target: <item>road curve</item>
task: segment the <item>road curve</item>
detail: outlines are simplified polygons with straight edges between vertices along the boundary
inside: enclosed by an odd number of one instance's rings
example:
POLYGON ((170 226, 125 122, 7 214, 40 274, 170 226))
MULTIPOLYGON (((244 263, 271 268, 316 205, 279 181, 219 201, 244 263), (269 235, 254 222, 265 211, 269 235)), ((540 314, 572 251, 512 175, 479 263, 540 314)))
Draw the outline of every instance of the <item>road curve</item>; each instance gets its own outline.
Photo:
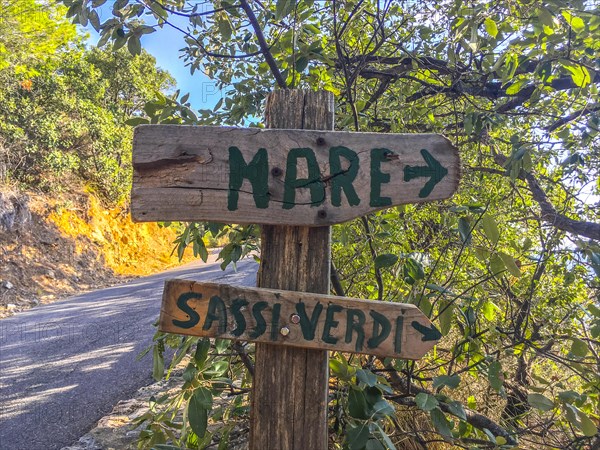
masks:
POLYGON ((170 278, 182 278, 199 281, 211 281, 248 286, 255 286, 257 264, 251 258, 238 263, 238 272, 230 268, 223 273, 217 263, 194 263, 156 275, 135 280, 126 284, 87 293, 47 305, 41 306, 0 321, 0 450, 54 450, 71 444, 84 434, 120 400, 128 397, 141 387, 151 382, 152 354, 136 362, 136 356, 151 343, 155 328, 151 325, 157 320, 164 280, 170 278))

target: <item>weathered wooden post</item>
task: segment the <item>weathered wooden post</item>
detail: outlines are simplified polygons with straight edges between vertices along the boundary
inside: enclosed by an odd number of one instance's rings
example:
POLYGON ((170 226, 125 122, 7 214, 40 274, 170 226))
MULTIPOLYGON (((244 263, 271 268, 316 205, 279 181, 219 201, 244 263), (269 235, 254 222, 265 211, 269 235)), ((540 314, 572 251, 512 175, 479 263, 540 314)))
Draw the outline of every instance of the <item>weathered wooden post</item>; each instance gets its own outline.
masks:
MULTIPOLYGON (((257 343, 251 409, 250 450, 327 449, 327 417, 328 351, 303 348, 282 348, 274 345, 257 343)), ((330 274, 330 227, 285 226, 263 225, 261 235, 261 263, 257 280, 258 287, 328 294, 330 274)), ((330 91, 278 90, 270 94, 267 100, 265 117, 268 128, 333 130, 334 124, 334 99, 330 91)), ((280 176, 284 168, 272 168, 271 175, 280 176)), ((314 146, 325 146, 326 142, 315 142, 314 146)))

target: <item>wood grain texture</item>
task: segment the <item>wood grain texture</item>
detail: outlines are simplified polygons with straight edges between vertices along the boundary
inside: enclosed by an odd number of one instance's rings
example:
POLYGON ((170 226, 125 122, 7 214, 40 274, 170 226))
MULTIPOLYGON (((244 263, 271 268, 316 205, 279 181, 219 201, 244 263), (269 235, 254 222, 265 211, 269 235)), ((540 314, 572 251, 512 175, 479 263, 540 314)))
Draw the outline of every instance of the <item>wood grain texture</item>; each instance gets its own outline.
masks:
POLYGON ((264 342, 276 345, 369 354, 377 356, 418 360, 433 347, 441 335, 433 326, 427 317, 414 305, 272 289, 239 287, 222 284, 193 282, 185 280, 168 280, 165 285, 159 328, 163 332, 255 342, 264 342))
MULTIPOLYGON (((204 220, 231 223, 259 223, 289 225, 323 226, 344 222, 389 206, 450 198, 457 188, 460 176, 458 152, 444 136, 433 134, 385 134, 283 129, 253 129, 164 125, 142 125, 135 128, 133 158, 134 176, 132 194, 132 217, 137 221, 177 220, 186 221, 204 220)), ((310 112, 301 117, 292 117, 294 122, 306 127, 310 112)), ((271 114, 271 122, 280 117, 271 114)))
MULTIPOLYGON (((250 450, 327 450, 328 434, 327 418, 328 404, 328 352, 319 350, 293 348, 257 343, 251 407, 250 450)), ((330 273, 330 227, 308 227, 263 225, 261 232, 261 264, 257 278, 258 287, 329 294, 330 273)), ((268 127, 294 129, 298 128, 332 130, 334 121, 334 102, 332 93, 295 90, 274 91, 268 98, 265 118, 268 127)))

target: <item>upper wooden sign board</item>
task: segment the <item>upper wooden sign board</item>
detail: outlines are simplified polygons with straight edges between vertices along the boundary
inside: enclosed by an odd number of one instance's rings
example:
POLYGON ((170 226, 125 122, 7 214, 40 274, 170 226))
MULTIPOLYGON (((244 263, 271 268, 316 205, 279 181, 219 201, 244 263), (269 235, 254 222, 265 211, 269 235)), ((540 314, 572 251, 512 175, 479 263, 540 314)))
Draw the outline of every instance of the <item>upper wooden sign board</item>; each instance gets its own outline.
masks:
POLYGON ((159 331, 197 336, 213 337, 307 348, 369 354, 385 357, 409 359, 420 359, 441 338, 441 334, 415 305, 398 303, 364 300, 319 294, 256 288, 249 288, 209 283, 201 283, 185 280, 170 280, 165 283, 159 325, 159 331))
POLYGON ((343 222, 393 205, 439 200, 450 197, 457 188, 460 176, 458 152, 444 136, 433 134, 386 134, 301 130, 255 129, 166 125, 142 125, 135 128, 133 156, 134 177, 132 195, 132 217, 138 221, 209 221, 231 223, 257 223, 283 225, 324 226, 343 222))

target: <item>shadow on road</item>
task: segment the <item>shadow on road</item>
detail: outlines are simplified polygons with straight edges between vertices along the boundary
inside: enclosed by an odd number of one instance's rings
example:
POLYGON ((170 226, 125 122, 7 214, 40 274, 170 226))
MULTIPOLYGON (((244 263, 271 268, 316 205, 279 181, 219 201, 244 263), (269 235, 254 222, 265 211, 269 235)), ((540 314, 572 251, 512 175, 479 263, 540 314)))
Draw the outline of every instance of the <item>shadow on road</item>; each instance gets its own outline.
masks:
POLYGON ((136 362, 136 356, 150 344, 155 330, 153 323, 157 320, 164 281, 170 278, 182 278, 199 281, 210 281, 247 286, 255 286, 257 264, 248 259, 239 263, 237 273, 230 269, 223 272, 217 263, 208 264, 194 263, 157 275, 143 278, 121 285, 85 294, 30 310, 0 321, 0 450, 15 450, 58 449, 72 443, 91 428, 99 418, 108 413, 117 402, 151 381, 151 355, 136 362))

